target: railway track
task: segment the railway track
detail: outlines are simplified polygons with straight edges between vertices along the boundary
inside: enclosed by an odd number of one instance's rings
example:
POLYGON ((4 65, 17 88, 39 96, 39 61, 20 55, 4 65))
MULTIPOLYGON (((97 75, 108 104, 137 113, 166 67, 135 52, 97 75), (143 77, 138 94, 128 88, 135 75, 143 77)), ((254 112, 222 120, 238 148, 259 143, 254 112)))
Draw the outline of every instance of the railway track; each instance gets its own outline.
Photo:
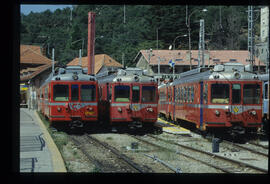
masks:
POLYGON ((227 141, 223 140, 222 142, 228 145, 230 145, 236 148, 242 149, 243 150, 248 151, 257 155, 261 156, 268 157, 268 148, 262 147, 262 145, 260 145, 253 143, 246 144, 242 145, 240 144, 234 143, 227 141))
POLYGON ((166 149, 177 154, 182 155, 189 158, 197 161, 219 170, 226 173, 266 173, 269 171, 266 169, 264 169, 244 162, 238 161, 225 157, 208 152, 189 146, 166 140, 151 135, 147 135, 153 140, 147 140, 143 138, 135 136, 134 138, 135 138, 141 141, 149 144, 153 146, 156 146, 162 149, 166 149), (172 145, 169 147, 174 147, 174 148, 175 149, 169 148, 168 149, 168 145, 172 145), (179 147, 180 149, 182 151, 179 151, 179 147), (166 147, 163 145, 166 144, 166 147), (175 146, 176 147, 178 147, 176 150, 175 146))
POLYGON ((124 173, 122 172, 134 173, 138 173, 153 172, 146 168, 143 168, 136 163, 131 160, 130 158, 123 154, 119 151, 106 143, 99 140, 89 135, 85 134, 82 136, 70 136, 70 137, 73 142, 86 156, 101 172, 119 172, 124 173), (94 150, 89 148, 90 145, 93 148, 94 145, 96 147, 94 151, 98 151, 93 154, 94 150), (103 155, 107 158, 103 160, 101 155, 103 155))

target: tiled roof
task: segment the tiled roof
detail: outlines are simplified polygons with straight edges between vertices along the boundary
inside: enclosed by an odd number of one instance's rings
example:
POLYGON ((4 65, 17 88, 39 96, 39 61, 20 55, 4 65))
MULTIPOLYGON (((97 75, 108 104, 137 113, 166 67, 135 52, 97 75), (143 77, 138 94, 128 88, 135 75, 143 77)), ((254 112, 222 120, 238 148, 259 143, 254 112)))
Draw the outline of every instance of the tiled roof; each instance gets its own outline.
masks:
MULTIPOLYGON (((118 62, 109 56, 105 54, 97 54, 99 55, 95 55, 95 68, 94 73, 97 74, 102 67, 102 66, 106 65, 104 66, 122 67, 122 65, 118 62)), ((81 63, 82 67, 84 68, 88 66, 87 59, 88 58, 87 56, 80 59, 82 60, 81 63)), ((76 58, 67 64, 67 66, 75 65, 79 65, 79 58, 76 58)))
MULTIPOLYGON (((161 59, 160 65, 168 65, 168 62, 172 59, 176 60, 175 61, 175 65, 189 65, 189 51, 187 50, 152 50, 152 55, 150 59, 150 65, 157 65, 158 63, 158 57, 162 58, 161 59)), ((248 59, 248 51, 242 50, 209 50, 211 51, 205 50, 205 55, 209 54, 210 52, 210 60, 206 59, 205 60, 205 65, 209 65, 207 64, 213 65, 214 63, 213 58, 214 60, 219 59, 219 62, 230 62, 230 60, 238 62, 246 65, 250 64, 245 60, 248 59)), ((192 64, 193 65, 197 65, 198 63, 197 58, 198 60, 198 50, 191 50, 192 64)), ((135 60, 142 54, 147 61, 149 62, 149 51, 147 50, 140 50, 140 51, 136 57, 135 60)), ((255 65, 259 65, 259 60, 256 56, 255 59, 255 65)), ((264 62, 260 62, 260 66, 261 65, 265 66, 264 62)))
MULTIPOLYGON (((22 75, 20 78, 21 81, 25 81, 29 80, 38 75, 44 71, 51 67, 52 63, 52 60, 51 60, 42 54, 40 46, 30 45, 20 45, 20 64, 35 64, 31 66, 33 67, 27 67, 29 68, 21 67, 26 69, 20 69, 20 74, 27 73, 29 74, 27 75, 22 75), (36 67, 35 65, 36 63, 36 67)), ((56 60, 55 63, 57 63, 56 60)))
POLYGON ((34 68, 29 68, 25 69, 22 71, 21 72, 21 73, 31 71, 35 71, 29 75, 21 77, 20 76, 20 81, 25 81, 29 80, 33 78, 42 72, 50 68, 51 68, 51 64, 52 66, 51 62, 50 64, 41 65, 41 66, 34 68))
POLYGON ((28 45, 20 45, 20 63, 38 64, 48 64, 52 62, 51 60, 42 54, 40 46, 28 45))

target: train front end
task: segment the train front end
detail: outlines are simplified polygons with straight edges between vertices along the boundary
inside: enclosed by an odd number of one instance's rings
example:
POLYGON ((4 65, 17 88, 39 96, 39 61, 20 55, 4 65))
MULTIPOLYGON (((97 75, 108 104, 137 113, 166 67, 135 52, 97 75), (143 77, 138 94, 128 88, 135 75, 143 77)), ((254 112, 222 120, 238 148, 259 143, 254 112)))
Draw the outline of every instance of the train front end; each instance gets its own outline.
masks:
POLYGON ((157 121, 158 111, 158 98, 157 83, 154 78, 141 75, 123 75, 125 76, 120 75, 115 78, 111 86, 112 94, 111 100, 110 115, 110 121, 112 124, 116 123, 134 125, 139 127, 144 126, 152 126, 157 121))
POLYGON ((74 127, 83 127, 86 123, 98 121, 98 104, 97 100, 98 90, 97 81, 95 77, 80 73, 72 72, 74 73, 68 73, 56 76, 53 78, 50 84, 49 105, 50 107, 49 118, 51 122, 68 122, 69 126, 74 127))
POLYGON ((204 98, 204 100, 209 102, 203 106, 202 106, 205 110, 204 114, 205 120, 205 124, 208 128, 215 127, 224 127, 229 128, 229 132, 234 135, 237 134, 244 134, 248 132, 257 132, 258 128, 261 128, 262 124, 262 83, 258 78, 256 74, 245 72, 243 68, 239 66, 235 65, 236 66, 230 66, 234 72, 226 72, 225 68, 220 72, 215 72, 211 75, 209 80, 204 84, 204 94, 202 94, 202 98, 204 98))

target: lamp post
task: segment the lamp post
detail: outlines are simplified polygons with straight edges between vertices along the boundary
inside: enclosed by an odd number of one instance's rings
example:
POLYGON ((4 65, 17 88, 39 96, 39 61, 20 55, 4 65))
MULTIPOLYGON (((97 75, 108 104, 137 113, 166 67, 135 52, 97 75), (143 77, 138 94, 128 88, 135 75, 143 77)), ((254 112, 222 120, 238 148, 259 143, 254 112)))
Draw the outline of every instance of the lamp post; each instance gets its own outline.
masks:
POLYGON ((175 50, 175 43, 176 39, 182 37, 186 37, 188 35, 184 34, 186 35, 180 35, 175 38, 173 42, 173 50, 175 50))
POLYGON ((150 73, 150 60, 152 55, 152 51, 151 47, 148 51, 148 58, 149 64, 147 66, 147 72, 150 73))
MULTIPOLYGON (((80 41, 82 41, 82 45, 80 50, 79 51, 79 65, 81 65, 81 58, 83 55, 84 41, 86 39, 82 38, 81 39, 71 42, 71 45, 80 41)), ((102 35, 99 37, 95 37, 95 40, 93 41, 96 41, 96 39, 105 37, 102 35)))
POLYGON ((190 25, 190 21, 191 15, 198 11, 206 12, 207 10, 208 9, 204 9, 202 10, 196 10, 194 11, 189 15, 187 24, 189 36, 189 55, 190 69, 191 70, 192 68, 191 65, 192 67, 191 62, 191 39, 190 34, 191 30, 190 25))

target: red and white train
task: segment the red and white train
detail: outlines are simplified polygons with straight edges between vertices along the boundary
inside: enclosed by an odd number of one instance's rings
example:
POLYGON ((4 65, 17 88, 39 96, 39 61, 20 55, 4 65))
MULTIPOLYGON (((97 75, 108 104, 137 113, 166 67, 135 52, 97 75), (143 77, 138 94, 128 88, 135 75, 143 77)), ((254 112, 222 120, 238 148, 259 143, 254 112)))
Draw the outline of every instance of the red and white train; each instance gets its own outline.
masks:
POLYGON ((99 85, 99 114, 103 114, 100 117, 100 121, 107 122, 112 125, 132 125, 140 127, 143 126, 152 126, 157 121, 158 111, 158 88, 156 80, 152 77, 144 75, 142 70, 137 68, 127 68, 126 70, 120 69, 116 73, 112 74, 105 74, 105 76, 99 75, 97 77, 99 85))
POLYGON ((188 122, 193 124, 199 129, 203 131, 214 130, 224 130, 224 128, 234 135, 239 134, 243 134, 246 132, 255 131, 262 126, 262 83, 256 74, 250 72, 249 67, 236 63, 227 63, 214 66, 214 69, 200 68, 196 69, 180 74, 180 78, 169 84, 159 86, 159 113, 167 118, 177 122, 188 122))
POLYGON ((48 118, 50 122, 68 122, 71 127, 75 126, 82 127, 84 123, 89 122, 98 121, 98 84, 96 78, 90 75, 87 75, 80 66, 67 66, 69 67, 59 69, 58 75, 50 76, 40 88, 38 94, 38 107, 41 112, 48 118))

